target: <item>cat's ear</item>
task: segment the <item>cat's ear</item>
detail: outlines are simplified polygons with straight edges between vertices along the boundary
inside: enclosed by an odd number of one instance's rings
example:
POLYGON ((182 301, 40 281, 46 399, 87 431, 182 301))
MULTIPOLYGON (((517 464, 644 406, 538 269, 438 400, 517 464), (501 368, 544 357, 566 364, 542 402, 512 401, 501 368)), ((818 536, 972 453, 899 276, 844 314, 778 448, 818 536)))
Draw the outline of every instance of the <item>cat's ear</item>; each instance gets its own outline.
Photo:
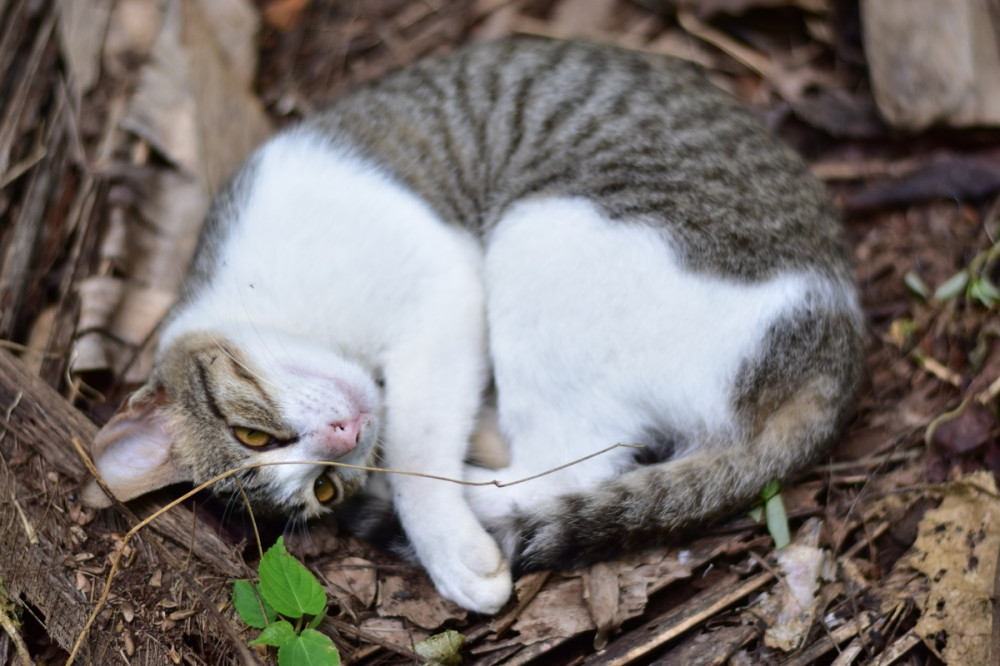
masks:
MULTIPOLYGON (((154 378, 132 396, 113 418, 98 432, 92 447, 95 464, 105 483, 119 500, 125 501, 165 486, 192 479, 191 472, 179 463, 173 449, 174 437, 170 431, 169 420, 170 402, 163 387, 154 378)), ((99 508, 110 506, 111 502, 94 479, 90 479, 82 490, 82 499, 86 504, 99 508)))

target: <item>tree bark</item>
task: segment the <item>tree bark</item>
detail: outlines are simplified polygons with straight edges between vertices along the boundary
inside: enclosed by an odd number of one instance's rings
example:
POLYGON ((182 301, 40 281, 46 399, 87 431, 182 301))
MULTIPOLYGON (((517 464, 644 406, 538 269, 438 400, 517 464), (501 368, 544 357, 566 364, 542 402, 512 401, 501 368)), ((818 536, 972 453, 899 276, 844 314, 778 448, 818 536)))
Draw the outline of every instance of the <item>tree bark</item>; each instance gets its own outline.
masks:
MULTIPOLYGON (((6 583, 11 598, 27 606, 42 619, 50 636, 66 650, 71 650, 87 621, 106 579, 113 542, 97 522, 89 524, 75 495, 87 472, 72 442, 74 438, 88 446, 98 428, 40 379, 26 371, 21 362, 0 349, 0 539, 0 575, 6 583)), ((107 664, 119 660, 119 650, 134 651, 133 664, 166 664, 187 649, 169 629, 178 623, 152 603, 158 598, 172 593, 197 608, 204 592, 190 589, 191 580, 222 580, 241 575, 239 556, 211 530, 198 529, 190 510, 178 506, 153 522, 148 528, 157 534, 142 532, 129 544, 140 555, 120 570, 111 588, 115 602, 102 611, 86 639, 77 663, 107 664), (166 537, 165 544, 182 562, 192 544, 194 558, 185 572, 178 572, 167 562, 161 562, 159 546, 152 540, 166 537), (154 574, 167 578, 162 590, 149 587, 154 574), (187 595, 168 588, 171 584, 182 587, 187 583, 187 595)), ((201 630, 227 641, 226 632, 204 626, 201 630)), ((219 584, 214 593, 221 598, 228 586, 219 584)), ((205 622, 204 612, 194 622, 205 622)))

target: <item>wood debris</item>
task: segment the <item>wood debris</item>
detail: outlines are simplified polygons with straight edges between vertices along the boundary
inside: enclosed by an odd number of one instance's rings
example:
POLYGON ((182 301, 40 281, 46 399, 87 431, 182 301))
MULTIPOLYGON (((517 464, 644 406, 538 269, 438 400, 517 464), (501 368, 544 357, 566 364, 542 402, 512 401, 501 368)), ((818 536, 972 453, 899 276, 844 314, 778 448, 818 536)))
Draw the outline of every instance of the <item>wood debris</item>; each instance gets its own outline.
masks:
MULTIPOLYGON (((833 456, 783 492, 797 542, 784 553, 775 552, 764 528, 742 515, 665 546, 579 570, 531 575, 518 581, 515 598, 496 618, 479 618, 439 599, 419 567, 320 524, 293 549, 322 580, 332 606, 319 629, 334 637, 345 663, 418 662, 417 644, 448 628, 463 634, 466 664, 860 664, 989 663, 1000 655, 1000 614, 996 610, 995 478, 1000 474, 1000 335, 995 312, 971 293, 972 279, 1000 281, 1000 136, 996 128, 996 42, 985 38, 997 15, 983 15, 989 0, 919 0, 868 1, 812 0, 444 0, 406 1, 8 0, 0 4, 0 523, 5 546, 0 551, 0 616, 30 610, 39 621, 0 630, 0 651, 25 648, 37 662, 62 663, 81 637, 77 663, 256 663, 229 602, 233 579, 250 577, 258 553, 254 529, 203 499, 172 509, 126 543, 128 528, 171 496, 148 497, 125 510, 97 514, 75 499, 85 468, 73 441, 86 444, 134 382, 144 379, 157 326, 174 298, 209 198, 270 126, 295 121, 363 80, 465 42, 515 34, 584 37, 697 62, 721 86, 740 96, 813 165, 844 212, 870 331, 869 382, 855 418, 833 456), (952 298, 934 298, 936 289, 964 270, 968 282, 952 298), (117 561, 110 593, 91 630, 82 631, 117 561), (933 50, 899 32, 935 36, 933 50)), ((285 527, 260 525, 265 548, 285 527)))

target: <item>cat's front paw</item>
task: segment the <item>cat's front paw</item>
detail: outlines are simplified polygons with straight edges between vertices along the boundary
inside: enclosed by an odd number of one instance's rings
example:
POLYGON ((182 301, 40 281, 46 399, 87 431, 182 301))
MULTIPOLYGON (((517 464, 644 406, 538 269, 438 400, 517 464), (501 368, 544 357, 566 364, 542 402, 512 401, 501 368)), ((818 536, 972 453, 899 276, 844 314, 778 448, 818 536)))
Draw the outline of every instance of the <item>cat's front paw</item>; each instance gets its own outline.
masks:
POLYGON ((512 589, 512 580, 509 564, 494 540, 481 528, 474 533, 450 539, 446 550, 442 550, 424 564, 441 595, 469 610, 485 614, 493 614, 499 611, 509 599, 512 589))

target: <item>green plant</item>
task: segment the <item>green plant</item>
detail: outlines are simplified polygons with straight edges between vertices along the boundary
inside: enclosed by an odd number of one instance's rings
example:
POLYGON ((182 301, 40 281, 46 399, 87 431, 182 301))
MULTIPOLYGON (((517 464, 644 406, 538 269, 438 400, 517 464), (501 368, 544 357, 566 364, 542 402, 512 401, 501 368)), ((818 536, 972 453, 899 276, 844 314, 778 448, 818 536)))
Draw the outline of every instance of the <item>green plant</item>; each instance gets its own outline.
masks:
POLYGON ((781 484, 775 480, 765 485, 760 494, 762 504, 755 507, 749 512, 751 519, 759 522, 765 520, 769 532, 774 540, 776 549, 781 549, 788 545, 791 541, 790 531, 787 516, 781 494, 781 484))
POLYGON ((338 666, 340 662, 339 654, 331 639, 315 629, 325 616, 327 604, 326 594, 314 575, 285 549, 283 538, 279 537, 276 543, 263 554, 258 569, 259 584, 244 580, 235 580, 233 591, 233 603, 242 620, 248 625, 263 630, 249 645, 265 645, 277 648, 278 664, 282 666, 338 666))
POLYGON ((968 302, 975 302, 988 309, 1000 304, 1000 290, 991 277, 996 275, 996 270, 1000 260, 1000 240, 990 247, 978 253, 971 261, 967 267, 961 269, 937 287, 932 294, 929 288, 915 271, 908 271, 904 277, 904 282, 910 291, 924 300, 933 300, 939 302, 951 301, 963 295, 968 302))

